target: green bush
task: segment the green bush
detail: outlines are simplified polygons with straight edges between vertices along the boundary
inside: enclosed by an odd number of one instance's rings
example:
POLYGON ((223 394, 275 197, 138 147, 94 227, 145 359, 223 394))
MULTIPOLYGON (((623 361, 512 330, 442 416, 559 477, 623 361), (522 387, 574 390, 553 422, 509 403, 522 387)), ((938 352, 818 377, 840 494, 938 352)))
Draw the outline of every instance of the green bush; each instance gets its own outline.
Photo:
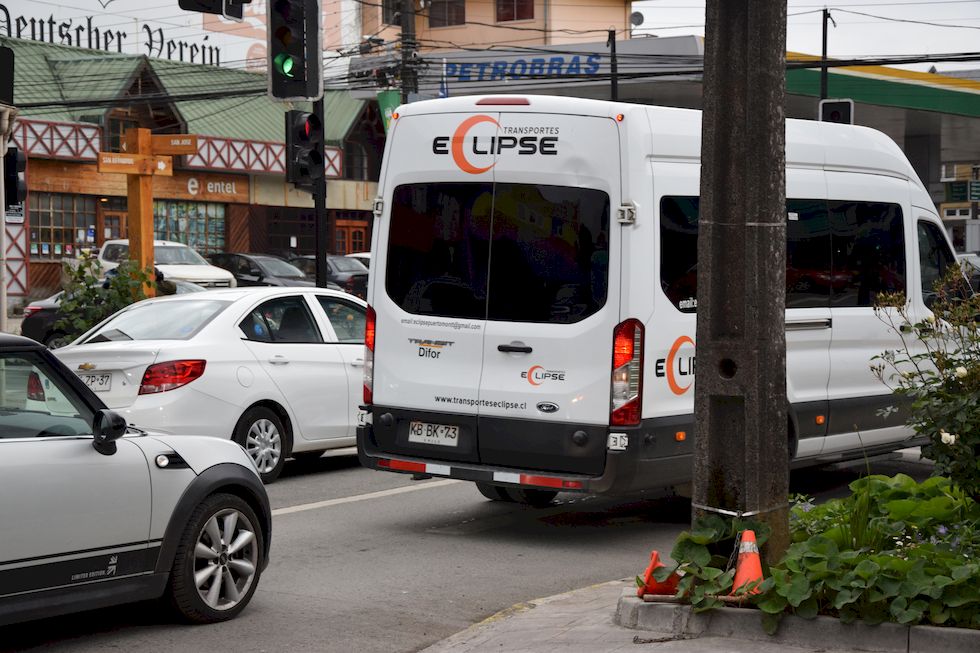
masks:
POLYGON ((881 304, 893 306, 894 310, 878 310, 879 316, 902 336, 902 347, 884 352, 875 359, 873 370, 900 397, 906 399, 909 409, 908 425, 918 433, 929 438, 929 443, 922 448, 923 456, 935 461, 935 473, 949 478, 976 500, 980 500, 980 330, 976 327, 980 313, 980 295, 973 295, 956 266, 937 284, 931 307, 934 314, 916 322, 909 313, 908 306, 900 296, 886 297, 881 304))
POLYGON ((132 303, 146 298, 145 287, 155 287, 153 269, 139 270, 134 262, 127 261, 119 265, 116 274, 109 275, 103 280, 99 262, 95 257, 87 254, 77 259, 77 265, 63 264, 65 282, 59 311, 62 316, 55 324, 55 329, 63 332, 72 339, 84 333, 111 315, 132 303))
POLYGON ((766 615, 764 626, 773 633, 780 617, 786 612, 810 618, 819 614, 836 616, 846 623, 859 619, 869 624, 891 621, 909 625, 924 623, 980 629, 980 505, 948 479, 934 476, 921 484, 902 473, 892 478, 878 475, 861 478, 850 485, 853 495, 818 505, 799 499, 790 512, 794 541, 783 560, 769 570, 771 575, 761 586, 765 593, 754 601, 766 615))

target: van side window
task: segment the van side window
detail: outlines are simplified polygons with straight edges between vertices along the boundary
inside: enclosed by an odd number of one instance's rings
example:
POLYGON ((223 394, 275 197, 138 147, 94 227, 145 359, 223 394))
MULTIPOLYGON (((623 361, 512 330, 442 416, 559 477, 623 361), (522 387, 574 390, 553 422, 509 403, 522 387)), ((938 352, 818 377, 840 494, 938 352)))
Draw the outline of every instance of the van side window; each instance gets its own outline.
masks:
POLYGON ((661 201, 661 288, 668 298, 680 311, 687 313, 696 313, 697 298, 697 239, 698 233, 699 197, 665 197, 661 201))
POLYGON ((846 283, 848 278, 831 272, 831 235, 826 200, 815 200, 792 199, 787 201, 786 293, 785 308, 829 307, 832 290, 846 283))
POLYGON ((945 239, 934 224, 928 222, 920 221, 917 227, 917 232, 919 255, 919 261, 921 272, 921 290, 924 303, 930 308, 934 302, 936 294, 935 289, 936 284, 946 273, 948 268, 954 264, 955 259, 945 239))
POLYGON ((905 252, 901 207, 895 204, 851 201, 830 201, 828 205, 831 219, 833 276, 842 280, 833 289, 831 302, 833 307, 873 306, 877 294, 885 292, 904 292, 906 287, 905 252))

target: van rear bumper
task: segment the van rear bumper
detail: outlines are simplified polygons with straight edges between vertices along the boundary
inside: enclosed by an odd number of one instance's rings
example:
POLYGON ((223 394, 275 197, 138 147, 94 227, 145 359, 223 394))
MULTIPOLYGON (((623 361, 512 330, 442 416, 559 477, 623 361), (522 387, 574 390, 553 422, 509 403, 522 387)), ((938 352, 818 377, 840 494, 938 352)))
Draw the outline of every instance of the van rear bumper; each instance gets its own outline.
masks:
POLYGON ((469 461, 448 460, 385 452, 376 444, 371 423, 357 427, 357 446, 360 463, 365 467, 377 470, 448 478, 506 486, 537 488, 592 494, 624 494, 641 490, 666 488, 689 482, 692 476, 693 454, 693 438, 684 443, 664 442, 667 431, 676 432, 679 425, 689 423, 690 415, 680 418, 663 418, 656 420, 645 420, 641 426, 630 429, 613 429, 618 433, 627 433, 629 443, 625 451, 606 450, 604 469, 600 475, 591 475, 491 465, 469 461))

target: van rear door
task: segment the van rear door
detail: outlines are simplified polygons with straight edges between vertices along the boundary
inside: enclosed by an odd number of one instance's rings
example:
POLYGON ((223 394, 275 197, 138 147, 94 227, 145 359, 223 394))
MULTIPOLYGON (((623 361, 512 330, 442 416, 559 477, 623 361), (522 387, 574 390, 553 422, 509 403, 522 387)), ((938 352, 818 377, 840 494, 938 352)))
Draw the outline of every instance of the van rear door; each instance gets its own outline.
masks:
POLYGON ((372 305, 377 315, 373 381, 374 435, 382 451, 449 461, 479 462, 476 429, 487 295, 487 276, 493 196, 493 155, 488 144, 497 134, 496 115, 441 113, 403 116, 394 123, 383 188, 387 219, 378 221, 376 260, 371 269, 372 305))
POLYGON ((613 215, 620 202, 620 152, 618 126, 613 118, 502 112, 499 123, 487 295, 487 316, 480 387, 479 432, 480 461, 486 464, 538 470, 598 475, 603 471, 610 409, 610 386, 613 332, 619 318, 619 278, 620 232, 613 215))

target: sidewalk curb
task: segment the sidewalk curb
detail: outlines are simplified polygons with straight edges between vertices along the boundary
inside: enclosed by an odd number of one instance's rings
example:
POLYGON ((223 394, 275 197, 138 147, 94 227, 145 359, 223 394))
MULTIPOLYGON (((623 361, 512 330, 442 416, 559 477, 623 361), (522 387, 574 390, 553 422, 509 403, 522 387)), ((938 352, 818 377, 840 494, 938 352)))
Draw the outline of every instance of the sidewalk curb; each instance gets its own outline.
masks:
POLYGON ((816 643, 829 650, 878 652, 883 653, 933 653, 938 650, 954 653, 975 653, 980 650, 980 630, 931 626, 903 626, 892 622, 871 626, 858 622, 846 625, 836 618, 821 616, 811 620, 789 615, 783 618, 776 633, 770 637, 762 630, 761 613, 757 609, 737 608, 720 608, 702 613, 694 613, 689 605, 645 602, 635 596, 635 591, 625 588, 617 606, 614 622, 627 628, 665 633, 684 638, 717 637, 774 643, 789 646, 812 646, 816 643))

